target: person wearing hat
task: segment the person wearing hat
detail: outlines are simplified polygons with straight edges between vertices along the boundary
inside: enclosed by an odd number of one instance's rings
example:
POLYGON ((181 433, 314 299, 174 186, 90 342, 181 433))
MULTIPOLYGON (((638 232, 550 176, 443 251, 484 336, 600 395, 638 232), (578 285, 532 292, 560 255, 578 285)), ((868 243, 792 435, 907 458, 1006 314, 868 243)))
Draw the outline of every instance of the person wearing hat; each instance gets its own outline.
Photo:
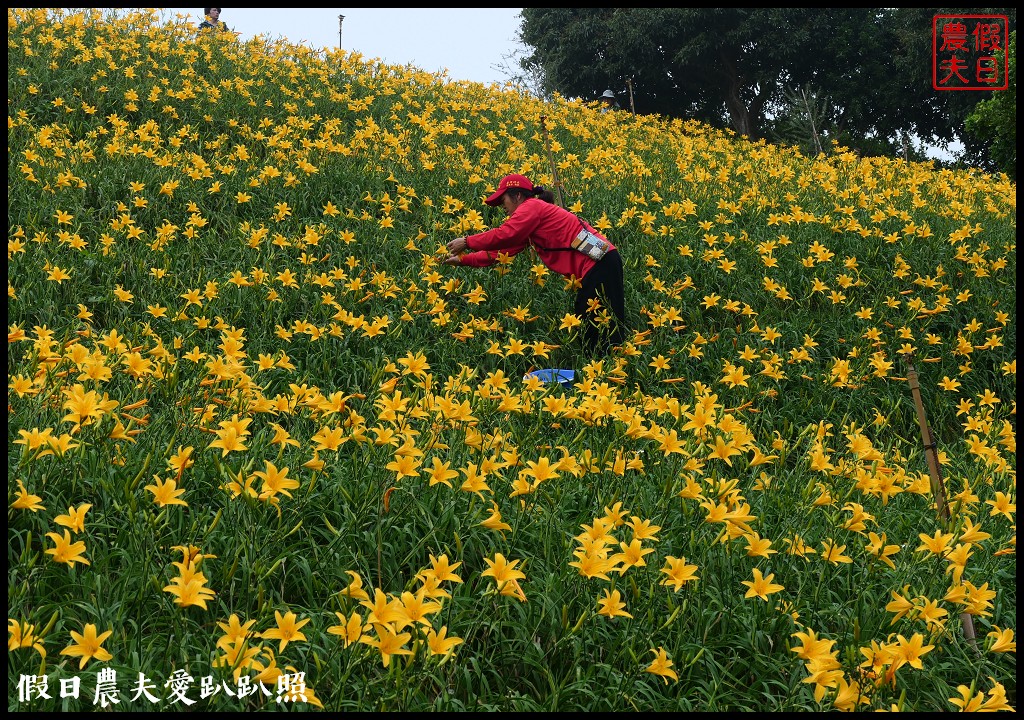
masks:
POLYGON ((606 89, 600 98, 602 105, 601 112, 606 112, 610 110, 614 110, 621 109, 614 92, 610 89, 606 89))
POLYGON ((495 265, 500 255, 513 256, 530 247, 534 248, 543 264, 552 271, 579 280, 579 285, 574 304, 574 314, 583 322, 585 346, 593 356, 605 355, 611 347, 623 343, 625 336, 623 265, 619 252, 601 233, 569 211, 555 204, 552 193, 520 174, 511 174, 502 178, 495 192, 484 200, 488 206, 501 206, 509 217, 498 227, 478 234, 457 238, 448 243, 445 264, 484 267, 495 265), (600 322, 604 308, 611 314, 611 323, 600 322), (596 252, 590 252, 592 246, 600 247, 596 252))

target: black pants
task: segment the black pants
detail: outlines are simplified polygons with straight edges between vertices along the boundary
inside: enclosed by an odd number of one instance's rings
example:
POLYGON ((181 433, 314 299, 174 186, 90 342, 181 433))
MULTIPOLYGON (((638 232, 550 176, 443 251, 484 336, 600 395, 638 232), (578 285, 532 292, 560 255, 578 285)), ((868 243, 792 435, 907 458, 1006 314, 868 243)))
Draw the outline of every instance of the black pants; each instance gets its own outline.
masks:
POLYGON ((612 250, 596 263, 583 279, 574 304, 574 312, 583 322, 585 348, 594 357, 605 355, 612 346, 621 344, 625 340, 626 324, 625 325, 623 266, 620 255, 617 250, 612 250), (599 300, 602 308, 612 313, 612 321, 607 325, 602 325, 597 322, 597 314, 588 311, 589 301, 595 298, 599 300))

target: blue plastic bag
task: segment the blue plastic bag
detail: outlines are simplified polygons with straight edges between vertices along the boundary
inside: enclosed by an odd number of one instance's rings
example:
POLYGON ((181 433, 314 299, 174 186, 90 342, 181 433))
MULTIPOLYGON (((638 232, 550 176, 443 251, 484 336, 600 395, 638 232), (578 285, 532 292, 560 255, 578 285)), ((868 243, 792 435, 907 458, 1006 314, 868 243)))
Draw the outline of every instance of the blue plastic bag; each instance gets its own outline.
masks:
POLYGON ((532 376, 537 378, 543 382, 548 383, 558 382, 565 388, 571 388, 574 383, 575 375, 575 371, 566 369, 539 369, 529 372, 524 376, 524 380, 532 376))

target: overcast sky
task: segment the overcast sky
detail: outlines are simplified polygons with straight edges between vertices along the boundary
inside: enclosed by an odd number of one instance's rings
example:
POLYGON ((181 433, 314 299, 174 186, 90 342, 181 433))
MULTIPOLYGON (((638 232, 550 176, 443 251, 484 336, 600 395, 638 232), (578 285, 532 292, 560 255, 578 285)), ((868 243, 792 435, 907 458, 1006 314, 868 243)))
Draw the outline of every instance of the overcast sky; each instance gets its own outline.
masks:
MULTIPOLYGON (((337 48, 339 44, 339 15, 343 15, 340 40, 344 49, 361 53, 367 59, 378 58, 391 65, 413 65, 431 73, 447 69, 450 79, 502 84, 509 76, 497 68, 509 64, 505 58, 522 47, 516 40, 520 24, 520 8, 315 8, 222 8, 221 19, 244 40, 263 34, 273 39, 283 37, 292 42, 318 48, 337 48)), ((188 15, 197 25, 202 21, 203 8, 168 8, 167 11, 188 15)))

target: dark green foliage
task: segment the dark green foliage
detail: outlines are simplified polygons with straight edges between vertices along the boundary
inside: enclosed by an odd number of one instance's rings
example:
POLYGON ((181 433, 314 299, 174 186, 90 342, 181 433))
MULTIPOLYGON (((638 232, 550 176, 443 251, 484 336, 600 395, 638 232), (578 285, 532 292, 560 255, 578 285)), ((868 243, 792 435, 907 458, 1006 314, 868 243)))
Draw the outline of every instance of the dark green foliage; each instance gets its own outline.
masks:
MULTIPOLYGON (((787 95, 810 83, 830 106, 829 120, 835 138, 843 137, 852 149, 903 156, 908 135, 943 148, 958 140, 966 146, 962 157, 968 164, 985 167, 991 162, 983 146, 964 133, 964 120, 979 100, 979 93, 939 92, 932 87, 932 17, 957 10, 928 8, 604 8, 524 8, 521 41, 533 50, 522 65, 544 76, 548 89, 570 97, 595 98, 608 86, 624 97, 631 82, 637 112, 697 119, 753 138, 770 137, 774 119, 786 123, 787 95)), ((1008 15, 1010 30, 1015 29, 1015 9, 982 8, 969 13, 1008 15)))
MULTIPOLYGON (((979 139, 990 143, 990 153, 998 169, 1008 174, 1012 180, 1016 180, 1016 56, 1015 52, 1016 32, 1010 34, 1009 53, 1009 87, 1004 91, 994 92, 991 97, 979 103, 968 117, 966 123, 967 131, 979 139)), ((1002 63, 1004 55, 1000 53, 998 62, 1002 63)))

